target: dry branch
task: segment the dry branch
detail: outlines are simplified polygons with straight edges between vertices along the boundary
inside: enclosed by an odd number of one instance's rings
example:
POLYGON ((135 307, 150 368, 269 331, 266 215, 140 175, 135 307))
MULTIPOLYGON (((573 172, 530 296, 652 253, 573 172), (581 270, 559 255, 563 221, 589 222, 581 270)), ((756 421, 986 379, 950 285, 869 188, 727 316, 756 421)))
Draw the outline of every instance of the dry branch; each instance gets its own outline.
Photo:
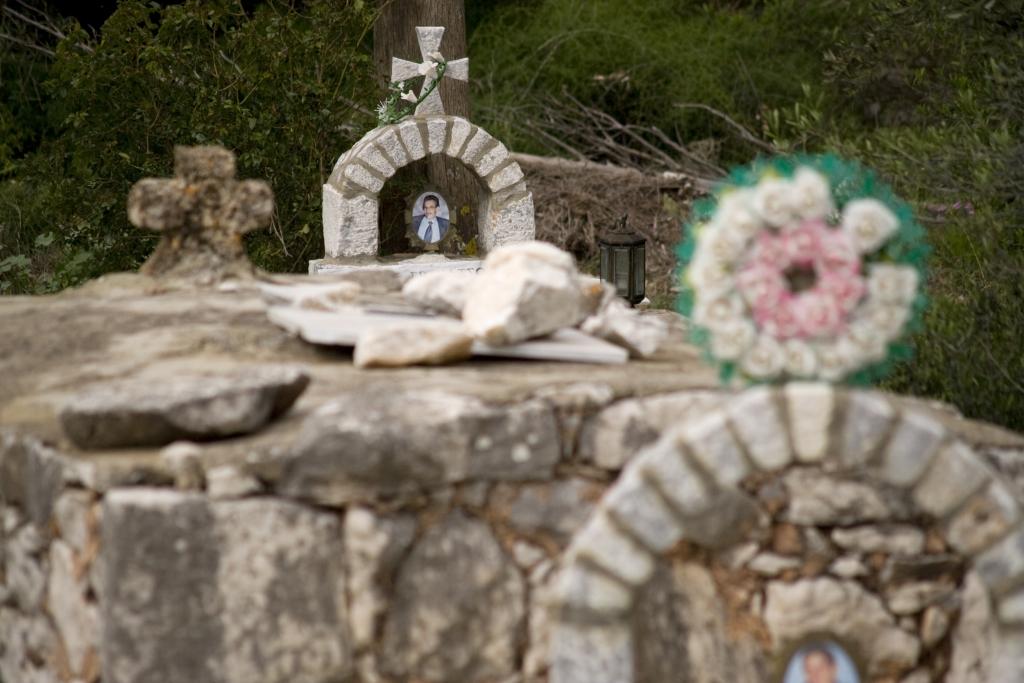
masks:
POLYGON ((516 125, 541 142, 554 153, 568 156, 580 161, 606 162, 624 168, 629 168, 645 173, 662 172, 677 173, 705 186, 726 173, 708 154, 701 152, 699 144, 685 144, 669 135, 655 126, 644 126, 621 122, 609 113, 583 103, 568 93, 564 93, 560 99, 549 98, 538 105, 535 115, 518 118, 516 125))
MULTIPOLYGON (((20 0, 13 0, 22 11, 13 8, 5 2, 0 1, 0 25, 7 25, 16 35, 4 32, 0 33, 0 39, 5 41, 41 52, 50 57, 55 57, 54 40, 58 42, 66 39, 67 35, 62 31, 58 22, 44 10, 30 5, 20 0)), ((95 50, 89 45, 78 41, 74 46, 90 54, 95 50)))
POLYGON ((625 213, 629 213, 629 227, 647 238, 647 287, 649 296, 664 301, 671 296, 676 262, 675 247, 682 235, 682 224, 693 198, 704 191, 693 178, 674 172, 643 173, 637 169, 593 162, 513 153, 513 157, 522 168, 534 198, 538 238, 558 245, 574 254, 583 268, 595 272, 597 265, 597 238, 625 213))

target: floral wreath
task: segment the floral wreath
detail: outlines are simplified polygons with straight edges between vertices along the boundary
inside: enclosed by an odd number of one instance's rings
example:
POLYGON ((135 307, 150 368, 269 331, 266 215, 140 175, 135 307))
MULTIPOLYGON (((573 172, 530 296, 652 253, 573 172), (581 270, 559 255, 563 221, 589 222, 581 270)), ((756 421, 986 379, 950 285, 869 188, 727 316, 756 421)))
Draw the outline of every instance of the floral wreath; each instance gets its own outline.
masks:
POLYGON ((910 207, 860 164, 829 156, 779 157, 734 170, 709 198, 696 202, 684 242, 679 249, 682 287, 678 308, 692 322, 691 338, 719 368, 723 382, 738 375, 750 382, 771 382, 792 379, 819 379, 864 384, 884 376, 895 361, 911 354, 904 335, 918 328, 926 301, 921 289, 928 250, 910 207))

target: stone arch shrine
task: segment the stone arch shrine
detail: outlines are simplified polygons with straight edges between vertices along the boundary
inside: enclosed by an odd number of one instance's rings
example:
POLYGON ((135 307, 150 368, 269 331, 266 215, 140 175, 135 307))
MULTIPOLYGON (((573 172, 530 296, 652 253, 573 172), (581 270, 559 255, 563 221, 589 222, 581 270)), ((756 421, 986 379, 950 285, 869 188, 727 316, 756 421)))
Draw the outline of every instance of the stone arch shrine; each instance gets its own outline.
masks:
POLYGON ((405 166, 431 155, 442 154, 459 161, 472 171, 480 182, 478 211, 477 240, 480 256, 503 244, 535 239, 533 198, 526 185, 522 171, 503 144, 481 128, 460 117, 443 115, 414 116, 398 123, 375 128, 340 157, 323 189, 323 226, 326 258, 310 262, 310 274, 379 267, 414 273, 440 269, 478 269, 481 263, 478 258, 452 259, 433 254, 427 262, 416 259, 386 264, 373 262, 379 256, 380 234, 380 201, 378 196, 387 181, 405 166))

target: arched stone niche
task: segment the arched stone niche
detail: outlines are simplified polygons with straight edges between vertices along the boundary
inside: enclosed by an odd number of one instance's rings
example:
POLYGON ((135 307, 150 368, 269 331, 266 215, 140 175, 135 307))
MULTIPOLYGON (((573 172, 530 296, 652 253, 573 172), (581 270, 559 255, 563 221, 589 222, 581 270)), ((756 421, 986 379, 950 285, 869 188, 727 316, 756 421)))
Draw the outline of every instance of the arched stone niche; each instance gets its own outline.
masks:
MULTIPOLYGON (((934 680, 1002 683, 1024 680, 1024 523, 1012 488, 965 442, 951 435, 936 418, 892 403, 879 393, 836 389, 823 384, 797 383, 780 388, 754 388, 731 400, 726 406, 663 435, 656 443, 637 454, 569 545, 553 600, 555 612, 549 655, 550 683, 627 683, 651 677, 637 672, 639 648, 646 646, 634 625, 637 613, 649 608, 651 578, 664 571, 664 559, 683 547, 702 556, 712 571, 698 571, 695 580, 709 582, 716 571, 736 570, 723 581, 753 581, 738 592, 750 600, 732 607, 760 638, 737 639, 734 660, 758 659, 745 670, 761 672, 751 680, 781 681, 784 658, 803 639, 830 633, 861 661, 863 681, 926 682, 934 680), (851 549, 844 566, 809 567, 806 539, 816 537, 833 548, 851 549), (791 559, 773 552, 783 525, 805 544, 805 554, 791 559), (947 615, 949 627, 936 626, 940 612, 947 615)), ((695 619, 688 629, 705 628, 695 619)))
POLYGON ((521 168, 510 156, 505 146, 481 128, 460 117, 452 116, 427 116, 411 118, 396 124, 376 128, 368 133, 338 160, 328 181, 323 187, 323 225, 326 256, 332 258, 377 256, 380 241, 378 220, 379 210, 378 193, 397 170, 412 162, 434 154, 444 154, 461 162, 475 173, 481 184, 481 198, 478 210, 478 244, 483 254, 502 244, 535 239, 533 198, 526 185, 521 168))

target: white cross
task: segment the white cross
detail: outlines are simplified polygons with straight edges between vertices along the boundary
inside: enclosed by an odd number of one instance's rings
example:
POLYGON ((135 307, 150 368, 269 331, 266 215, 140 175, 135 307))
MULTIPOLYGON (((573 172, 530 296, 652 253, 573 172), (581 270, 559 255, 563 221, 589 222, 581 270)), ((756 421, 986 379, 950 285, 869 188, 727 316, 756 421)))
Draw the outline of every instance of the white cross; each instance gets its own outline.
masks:
MULTIPOLYGON (((430 59, 429 55, 438 51, 446 27, 416 27, 417 36, 422 59, 425 63, 430 59)), ((392 57, 391 82, 407 81, 419 76, 419 64, 398 58, 392 57)), ((438 86, 433 90, 429 96, 418 105, 415 111, 415 115, 436 115, 445 114, 438 86)), ((444 77, 450 77, 456 80, 468 81, 468 58, 462 58, 448 62, 444 77)), ((425 91, 430 81, 429 77, 425 77, 420 95, 425 91)))

